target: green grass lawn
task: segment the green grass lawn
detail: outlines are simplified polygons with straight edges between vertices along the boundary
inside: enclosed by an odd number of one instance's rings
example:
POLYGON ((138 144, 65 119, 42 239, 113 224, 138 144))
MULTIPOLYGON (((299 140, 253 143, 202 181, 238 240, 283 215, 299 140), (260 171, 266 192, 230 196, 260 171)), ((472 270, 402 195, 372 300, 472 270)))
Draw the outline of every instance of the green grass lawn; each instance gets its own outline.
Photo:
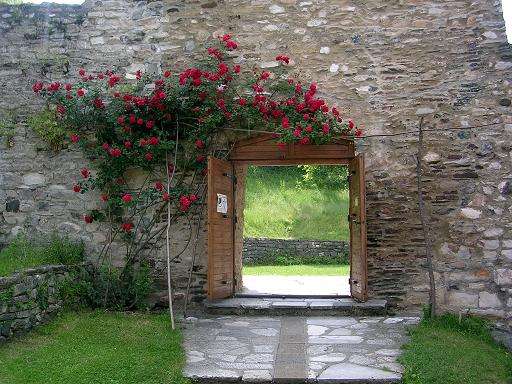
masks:
POLYGON ((53 322, 40 328, 21 338, 0 346, 0 384, 90 384, 95 383, 136 384, 180 384, 189 383, 180 375, 184 362, 184 353, 181 347, 181 332, 171 330, 167 315, 108 313, 99 312, 66 313, 53 322))
POLYGON ((244 237, 261 237, 291 239, 348 240, 349 236, 348 223, 346 219, 348 212, 348 191, 327 188, 301 187, 297 185, 301 178, 295 167, 250 167, 246 180, 246 191, 244 215, 244 237))
POLYGON ((448 315, 434 321, 424 322, 412 330, 410 343, 404 347, 405 351, 399 360, 405 367, 403 380, 405 384, 504 384, 512 382, 512 357, 505 349, 498 346, 492 341, 487 331, 482 329, 477 320, 466 320, 460 325, 456 316, 448 315))
POLYGON ((275 266, 243 266, 243 271, 241 272, 245 275, 269 275, 292 276, 340 276, 349 275, 350 269, 348 265, 293 265, 287 266, 279 265, 275 266))
POLYGON ((59 237, 55 234, 46 239, 35 239, 29 240, 24 237, 18 237, 0 252, 0 276, 6 276, 11 274, 16 271, 40 265, 57 264, 75 264, 83 261, 84 257, 84 247, 82 243, 76 243, 66 238, 59 237))

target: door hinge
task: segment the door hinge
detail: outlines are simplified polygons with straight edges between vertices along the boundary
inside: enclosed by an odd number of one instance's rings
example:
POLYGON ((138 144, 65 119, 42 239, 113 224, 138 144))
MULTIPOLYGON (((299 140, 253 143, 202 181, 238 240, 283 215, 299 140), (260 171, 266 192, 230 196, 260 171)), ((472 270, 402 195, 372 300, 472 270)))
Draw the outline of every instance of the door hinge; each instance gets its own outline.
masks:
POLYGON ((223 176, 230 178, 233 182, 235 185, 237 182, 237 177, 234 175, 226 172, 222 174, 224 175, 223 176))

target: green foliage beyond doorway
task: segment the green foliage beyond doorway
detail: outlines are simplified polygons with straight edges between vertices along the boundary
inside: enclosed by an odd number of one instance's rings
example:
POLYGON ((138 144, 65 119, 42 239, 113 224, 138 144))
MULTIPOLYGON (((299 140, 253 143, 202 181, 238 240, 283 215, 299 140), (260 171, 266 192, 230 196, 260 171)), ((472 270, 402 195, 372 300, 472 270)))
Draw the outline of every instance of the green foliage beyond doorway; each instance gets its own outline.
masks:
POLYGON ((291 239, 349 240, 349 231, 347 219, 348 209, 347 169, 343 166, 301 166, 259 167, 251 166, 248 170, 246 181, 246 198, 244 214, 244 237, 261 237, 291 239))

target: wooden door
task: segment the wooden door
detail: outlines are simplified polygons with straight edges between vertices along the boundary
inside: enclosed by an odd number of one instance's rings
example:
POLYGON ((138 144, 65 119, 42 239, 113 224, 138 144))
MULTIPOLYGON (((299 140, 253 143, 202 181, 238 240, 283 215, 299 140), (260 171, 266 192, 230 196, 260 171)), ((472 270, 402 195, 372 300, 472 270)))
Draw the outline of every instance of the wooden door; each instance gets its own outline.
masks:
POLYGON ((208 283, 208 298, 212 300, 226 298, 232 296, 234 292, 234 173, 232 163, 209 156, 208 161, 208 269, 207 273, 208 283), (223 201, 227 203, 227 207, 223 205, 223 201))
POLYGON ((350 285, 351 295, 355 300, 362 301, 367 301, 367 252, 366 229, 365 183, 365 172, 364 159, 362 155, 358 155, 349 162, 349 194, 350 192, 349 213, 350 241, 350 285))

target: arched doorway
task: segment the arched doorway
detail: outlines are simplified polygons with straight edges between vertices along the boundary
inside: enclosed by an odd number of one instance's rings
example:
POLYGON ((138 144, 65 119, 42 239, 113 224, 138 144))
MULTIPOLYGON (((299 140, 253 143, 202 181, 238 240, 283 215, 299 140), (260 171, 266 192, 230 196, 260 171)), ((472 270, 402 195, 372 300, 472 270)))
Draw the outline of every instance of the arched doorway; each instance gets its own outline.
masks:
POLYGON ((353 141, 345 139, 339 139, 332 143, 323 145, 309 145, 289 144, 284 148, 278 148, 275 141, 271 135, 266 134, 253 138, 241 140, 235 144, 227 161, 212 157, 208 158, 208 274, 207 293, 210 300, 226 298, 236 293, 241 286, 241 266, 243 235, 243 220, 240 220, 240 214, 243 209, 243 186, 244 171, 248 165, 265 165, 270 166, 311 164, 334 165, 347 165, 349 169, 349 196, 350 260, 350 291, 353 298, 360 301, 367 301, 367 269, 364 159, 361 154, 356 156, 353 141))

